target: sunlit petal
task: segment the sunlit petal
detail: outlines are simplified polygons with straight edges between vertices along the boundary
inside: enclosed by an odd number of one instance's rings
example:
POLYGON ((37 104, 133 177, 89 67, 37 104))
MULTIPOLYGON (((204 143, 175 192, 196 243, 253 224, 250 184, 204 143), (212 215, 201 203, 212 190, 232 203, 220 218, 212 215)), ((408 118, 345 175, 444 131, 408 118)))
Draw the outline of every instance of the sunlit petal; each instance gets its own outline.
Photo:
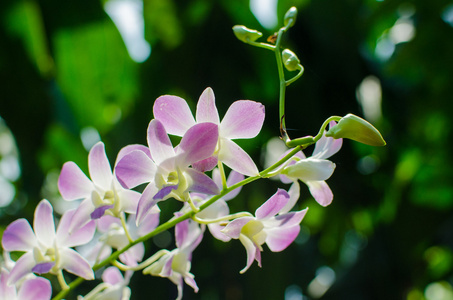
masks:
POLYGON ((151 155, 154 161, 158 166, 162 162, 174 156, 175 154, 174 150, 165 128, 163 124, 157 119, 154 119, 150 121, 148 128, 148 133, 147 140, 151 155))
POLYGON ((153 161, 142 151, 134 150, 123 157, 118 163, 115 168, 115 172, 118 180, 124 187, 128 188, 132 188, 143 183, 152 181, 154 177, 157 168, 153 161))
POLYGON ((67 162, 63 165, 58 181, 58 187, 63 199, 68 200, 82 199, 88 197, 91 193, 91 191, 95 188, 90 180, 81 170, 74 162, 67 162))
POLYGON ((325 181, 308 181, 306 182, 305 182, 309 188, 309 190, 314 199, 321 205, 323 206, 327 206, 332 203, 333 198, 333 194, 331 190, 325 181))
POLYGON ((220 136, 230 139, 235 139, 254 138, 260 131, 264 122, 265 112, 264 106, 260 103, 248 100, 240 100, 234 102, 229 108, 221 122, 220 127, 220 136))
POLYGON ((35 210, 33 226, 37 239, 43 244, 47 246, 53 246, 55 238, 55 226, 53 212, 53 208, 51 204, 46 200, 42 200, 38 205, 35 210))
POLYGON ((196 115, 196 119, 197 123, 210 122, 216 124, 220 124, 218 112, 215 103, 215 98, 214 93, 212 89, 208 87, 204 90, 199 99, 197 105, 196 115))
POLYGON ((51 286, 50 281, 44 278, 32 278, 34 279, 29 279, 24 282, 19 290, 17 299, 24 300, 48 300, 51 298, 52 290, 51 286))
POLYGON ((258 169, 250 156, 241 148, 234 142, 230 140, 222 138, 220 142, 220 149, 218 159, 233 170, 238 172, 247 176, 255 176, 259 174, 258 169))
POLYGON ((295 239, 298 235, 300 230, 300 225, 289 227, 278 227, 272 228, 266 231, 267 235, 266 239, 266 243, 272 252, 278 252, 283 250, 287 248, 295 239))
POLYGON ((164 124, 166 131, 170 134, 174 135, 183 136, 186 131, 192 126, 195 125, 195 121, 188 105, 186 101, 180 97, 168 95, 164 95, 156 99, 154 103, 153 110, 154 117, 159 120, 164 124))
POLYGON ((28 221, 24 219, 18 219, 10 224, 3 233, 2 239, 2 243, 3 249, 10 252, 13 251, 28 251, 32 249, 37 245, 36 237, 28 221))
POLYGON ((20 279, 24 276, 30 273, 32 269, 36 264, 34 257, 32 252, 28 252, 24 254, 16 261, 16 262, 9 275, 7 283, 8 285, 13 284, 14 284, 20 279))
POLYGON ((287 167, 284 171, 287 176, 298 179, 304 182, 311 181, 319 181, 328 179, 333 173, 335 168, 335 164, 328 160, 320 159, 315 159, 309 158, 300 161, 293 165, 287 167))
POLYGON ((87 280, 94 280, 94 272, 89 264, 79 253, 74 250, 70 248, 60 248, 61 262, 61 267, 70 273, 74 274, 87 280))
POLYGON ((285 206, 289 200, 290 196, 289 195, 286 191, 282 189, 278 189, 278 191, 265 202, 256 210, 255 214, 258 219, 262 219, 269 218, 276 215, 285 206))
POLYGON ((190 187, 189 186, 190 191, 206 194, 211 195, 215 195, 219 194, 220 191, 215 183, 209 176, 194 169, 189 169, 188 168, 187 173, 191 178, 192 179, 192 183, 190 187))
POLYGON ((105 152, 105 148, 103 142, 99 142, 94 145, 91 149, 89 153, 88 160, 90 176, 94 184, 99 186, 106 190, 110 188, 113 179, 112 170, 108 159, 105 152))
POLYGON ((188 130, 184 135, 178 147, 178 158, 180 166, 187 166, 191 164, 207 158, 213 154, 217 144, 218 140, 218 125, 211 123, 201 123, 195 125, 188 130))

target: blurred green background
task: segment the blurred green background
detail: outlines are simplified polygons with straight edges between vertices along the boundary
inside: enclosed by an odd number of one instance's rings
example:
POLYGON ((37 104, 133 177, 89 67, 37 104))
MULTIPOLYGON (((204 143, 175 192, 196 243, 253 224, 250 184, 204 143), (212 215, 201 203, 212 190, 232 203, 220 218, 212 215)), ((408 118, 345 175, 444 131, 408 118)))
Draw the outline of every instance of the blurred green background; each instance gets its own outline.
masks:
MULTIPOLYGON (((382 1, 368 0, 254 0, 250 1, 234 0, 113 0, 107 1, 1 0, 0 9, 0 232, 17 217, 26 217, 31 221, 35 205, 43 198, 51 200, 59 212, 68 209, 60 205, 56 182, 62 164, 70 159, 87 171, 87 151, 99 139, 104 142, 112 164, 120 148, 131 143, 146 143, 146 127, 152 116, 153 101, 162 94, 173 94, 186 98, 193 109, 200 94, 208 86, 213 87, 221 117, 232 102, 239 99, 251 99, 265 104, 267 115, 261 136, 240 143, 262 168, 267 140, 278 135, 278 82, 274 53, 243 44, 234 37, 231 27, 239 24, 262 31, 266 38, 277 30, 287 9, 295 5, 300 12, 296 24, 284 37, 283 44, 297 54, 305 68, 305 75, 287 89, 287 125, 293 138, 316 133, 324 120, 331 115, 357 114, 366 118, 380 130, 387 142, 387 147, 375 148, 344 140, 342 151, 332 158, 338 167, 328 182, 335 195, 333 203, 325 209, 316 204, 303 185, 297 210, 310 206, 297 241, 282 253, 262 252, 262 269, 255 264, 243 275, 239 274, 246 261, 245 251, 238 240, 225 244, 215 240, 208 234, 194 254, 192 272, 200 288, 198 295, 185 286, 185 299, 399 299, 416 300, 453 299, 453 175, 451 171, 453 94, 453 2, 445 0, 382 1)), ((172 299, 177 290, 168 279, 153 278, 135 274, 131 283, 132 299, 172 299)), ((273 181, 263 180, 245 187, 240 197, 230 202, 232 211, 254 210, 280 187, 288 187, 273 181)), ((161 245, 174 247, 169 234, 163 234, 147 245, 149 255, 161 245)), ((163 205, 163 219, 170 216, 177 203, 163 205)), ((89 282, 76 291, 85 294, 94 284, 89 282)))

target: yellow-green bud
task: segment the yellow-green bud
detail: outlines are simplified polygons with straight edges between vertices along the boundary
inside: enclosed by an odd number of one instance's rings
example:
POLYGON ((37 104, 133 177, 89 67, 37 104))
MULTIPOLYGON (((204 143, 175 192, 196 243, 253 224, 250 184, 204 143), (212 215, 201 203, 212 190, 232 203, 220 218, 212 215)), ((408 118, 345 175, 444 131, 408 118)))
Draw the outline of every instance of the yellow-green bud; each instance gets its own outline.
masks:
POLYGON ((297 16, 298 12, 296 7, 293 6, 287 11, 284 17, 284 23, 285 27, 289 28, 293 26, 295 23, 297 16))
POLYGON ((333 126, 326 134, 327 137, 333 137, 334 139, 345 138, 351 139, 361 143, 373 146, 382 146, 386 145, 386 143, 379 131, 375 127, 365 120, 355 115, 351 114, 347 114, 345 117, 341 118, 337 125, 333 126))
POLYGON ((255 41, 262 36, 262 33, 256 30, 250 29, 242 25, 235 25, 234 27, 233 25, 233 30, 236 37, 241 41, 246 43, 255 41))
POLYGON ((282 59, 285 66, 288 71, 294 71, 299 70, 302 66, 300 65, 300 61, 296 55, 295 53, 288 49, 286 49, 282 51, 282 59))

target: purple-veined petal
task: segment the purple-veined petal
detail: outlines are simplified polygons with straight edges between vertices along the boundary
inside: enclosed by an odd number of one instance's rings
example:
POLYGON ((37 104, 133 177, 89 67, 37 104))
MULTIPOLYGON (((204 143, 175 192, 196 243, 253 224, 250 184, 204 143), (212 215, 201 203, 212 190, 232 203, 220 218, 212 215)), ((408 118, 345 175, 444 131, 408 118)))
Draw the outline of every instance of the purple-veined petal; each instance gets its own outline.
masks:
POLYGON ((103 272, 102 277, 103 282, 108 283, 112 285, 122 284, 124 282, 124 278, 121 272, 117 268, 112 266, 108 268, 103 272))
POLYGON ((284 173, 289 177, 296 178, 304 182, 311 181, 322 181, 328 179, 333 173, 335 168, 335 164, 329 160, 308 158, 297 162, 296 164, 289 166, 285 168, 284 173))
POLYGON ((157 186, 156 188, 154 184, 150 183, 145 189, 142 194, 139 200, 137 208, 136 219, 136 223, 138 227, 143 221, 146 216, 159 201, 160 200, 155 200, 153 199, 154 195, 158 192, 157 186))
MULTIPOLYGON (((257 259, 258 261, 256 254, 260 254, 258 249, 255 245, 249 238, 244 235, 239 235, 239 239, 245 248, 247 255, 247 261, 246 266, 239 272, 242 274, 246 272, 252 264, 255 259, 257 259)), ((259 262, 260 264, 260 259, 259 262)))
POLYGON ((52 292, 50 281, 44 278, 35 278, 26 280, 22 285, 18 293, 18 299, 23 300, 50 300, 52 292))
POLYGON ((289 227, 279 227, 273 228, 266 230, 267 235, 266 239, 266 243, 272 252, 279 252, 285 249, 295 240, 298 235, 300 230, 300 225, 289 227))
POLYGON ((218 160, 216 156, 212 156, 198 162, 192 164, 192 167, 197 170, 201 172, 206 172, 211 170, 215 168, 218 162, 218 160))
POLYGON ((212 89, 208 87, 204 90, 199 99, 197 104, 196 115, 196 119, 197 123, 209 122, 219 125, 220 121, 217 109, 215 103, 215 98, 214 93, 212 89))
POLYGON ((37 245, 36 237, 29 223, 26 219, 21 218, 21 219, 16 220, 9 225, 3 233, 2 240, 2 245, 3 249, 9 252, 14 251, 30 251, 33 247, 37 245))
POLYGON ((72 200, 81 199, 88 197, 94 188, 93 184, 90 180, 81 170, 74 162, 67 162, 63 165, 58 181, 58 187, 63 199, 70 201, 72 200))
POLYGON ((122 148, 119 152, 116 159, 115 166, 123 157, 131 152, 136 150, 144 152, 148 157, 152 160, 151 154, 150 153, 149 148, 143 145, 137 144, 131 144, 133 145, 128 145, 122 148))
POLYGON ((49 246, 47 247, 52 247, 55 239, 55 226, 53 212, 53 208, 51 204, 46 200, 42 200, 38 205, 35 210, 33 226, 37 239, 44 245, 49 246))
POLYGON ((146 182, 154 181, 154 177, 157 168, 154 162, 150 159, 148 155, 142 151, 134 150, 124 156, 118 163, 115 168, 115 173, 119 182, 121 183, 121 185, 127 188, 132 188, 146 182))
POLYGON ((163 123, 167 132, 173 135, 183 136, 186 131, 192 126, 195 125, 195 121, 193 117, 192 113, 186 101, 180 97, 168 95, 164 95, 156 99, 154 103, 153 110, 154 117, 163 123))
POLYGON ((284 190, 282 189, 278 189, 278 191, 265 202, 256 210, 255 214, 258 219, 262 219, 269 218, 276 215, 278 213, 279 213, 282 208, 286 205, 290 198, 289 194, 284 190))
POLYGON ((294 206, 297 202, 300 196, 300 186, 298 182, 299 181, 294 181, 289 190, 288 191, 289 196, 290 196, 289 200, 285 206, 281 209, 279 213, 281 214, 289 212, 294 206))
POLYGON ((228 223, 226 227, 222 230, 223 233, 230 237, 234 239, 238 239, 240 235, 242 228, 250 221, 255 219, 252 217, 242 217, 234 220, 228 223))
POLYGON ((201 123, 193 126, 186 132, 182 138, 180 143, 177 149, 179 162, 178 165, 181 166, 187 166, 193 163, 200 161, 209 157, 214 153, 218 140, 218 126, 213 123, 201 123))
POLYGON ((167 196, 174 190, 176 190, 178 189, 178 185, 168 185, 170 186, 166 186, 161 189, 153 196, 153 200, 162 200, 167 196))
POLYGON ((61 268, 73 274, 83 278, 87 280, 94 280, 94 272, 89 264, 79 253, 74 250, 70 248, 60 248, 61 262, 61 268))
POLYGON ((93 220, 98 219, 104 215, 105 211, 114 207, 114 205, 103 205, 105 206, 100 206, 95 208, 94 210, 90 215, 91 219, 93 220))
MULTIPOLYGON (((327 137, 324 135, 316 142, 315 147, 312 156, 313 158, 324 159, 328 158, 333 155, 339 151, 342 145, 342 139, 334 139, 330 137, 327 137)), ((329 123, 331 128, 337 124, 333 121, 329 123)))
POLYGON ((220 148, 218 156, 218 159, 233 170, 238 172, 247 176, 255 176, 259 174, 259 172, 255 164, 249 155, 241 148, 234 142, 228 139, 221 138, 220 143, 220 148))
POLYGON ((320 205, 324 206, 328 206, 332 202, 333 198, 333 194, 331 190, 325 181, 308 181, 304 183, 308 186, 310 192, 313 197, 320 205))
POLYGON ((55 262, 42 262, 44 263, 39 263, 34 266, 31 271, 39 275, 48 273, 53 267, 55 264, 55 262))
POLYGON ((240 100, 234 102, 229 108, 226 113, 220 124, 220 136, 231 139, 242 139, 255 137, 260 131, 264 122, 265 112, 264 105, 255 101, 245 100, 240 100))
POLYGON ((101 142, 97 142, 91 149, 89 153, 88 159, 89 169, 90 176, 94 184, 106 190, 110 189, 113 177, 111 167, 108 159, 105 152, 105 145, 101 142))
POLYGON ((71 233, 70 227, 75 210, 70 210, 65 212, 62 217, 56 231, 56 237, 60 246, 67 247, 72 247, 87 244, 93 237, 95 232, 96 226, 95 222, 93 221, 88 222, 87 224, 79 228, 75 228, 71 233))
POLYGON ((175 156, 175 153, 172 145, 165 128, 163 124, 158 120, 154 119, 150 121, 148 128, 148 133, 147 138, 149 149, 154 161, 158 165, 164 161, 175 156))
POLYGON ((35 266, 36 262, 33 255, 33 252, 30 251, 22 255, 16 262, 16 263, 10 272, 7 282, 8 285, 13 284, 14 284, 20 279, 24 276, 31 273, 32 268, 35 266))
POLYGON ((220 192, 217 185, 215 183, 209 176, 194 169, 187 169, 186 172, 191 178, 192 182, 191 186, 189 188, 190 191, 211 195, 216 195, 220 192))

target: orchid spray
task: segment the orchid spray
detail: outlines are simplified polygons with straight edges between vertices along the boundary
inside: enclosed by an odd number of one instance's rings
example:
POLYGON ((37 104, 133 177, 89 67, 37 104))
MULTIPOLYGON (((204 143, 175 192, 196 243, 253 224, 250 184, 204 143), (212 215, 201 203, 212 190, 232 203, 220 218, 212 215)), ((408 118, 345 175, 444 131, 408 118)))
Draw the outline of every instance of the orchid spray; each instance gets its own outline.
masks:
POLYGON ((361 118, 350 114, 343 117, 331 116, 324 121, 318 133, 313 136, 290 138, 286 129, 285 112, 285 89, 303 75, 304 69, 294 52, 281 47, 282 37, 296 21, 297 11, 293 6, 285 15, 284 26, 279 29, 272 42, 259 42, 262 33, 244 26, 233 26, 233 32, 240 41, 275 53, 279 79, 279 105, 280 137, 289 149, 269 167, 261 171, 248 153, 233 140, 253 138, 259 134, 265 118, 265 106, 259 102, 244 100, 234 101, 222 118, 217 111, 214 91, 208 87, 200 96, 194 117, 186 101, 178 96, 164 95, 155 100, 153 110, 154 118, 150 121, 147 131, 147 145, 127 145, 118 154, 112 169, 101 141, 92 147, 88 157, 90 179, 73 161, 63 165, 58 182, 59 190, 64 200, 78 202, 78 207, 63 214, 56 228, 52 204, 44 199, 37 206, 32 227, 26 219, 15 220, 5 230, 2 237, 3 256, 0 279, 0 295, 2 299, 49 299, 54 291, 53 300, 64 299, 86 280, 100 280, 93 290, 85 295, 78 295, 78 299, 129 299, 132 292, 128 285, 136 271, 146 275, 167 278, 176 285, 179 299, 183 298, 183 288, 185 283, 197 292, 199 288, 191 271, 192 255, 208 232, 215 238, 223 242, 239 240, 245 249, 245 266, 239 273, 245 273, 255 261, 261 266, 261 253, 265 251, 264 244, 272 252, 284 251, 298 236, 301 222, 309 209, 292 210, 299 199, 300 181, 307 185, 312 196, 322 206, 330 205, 334 196, 326 181, 334 172, 335 164, 328 159, 341 149, 343 137, 374 146, 384 146, 385 142, 377 129, 361 118), (230 212, 228 202, 233 200, 247 184, 257 180, 265 180, 274 177, 291 186, 288 190, 278 189, 253 212, 230 212), (176 246, 172 249, 161 249, 145 258, 145 242, 158 234, 174 227, 176 246), (165 201, 178 201, 182 204, 169 220, 160 222, 160 204, 165 201), (311 156, 307 157, 302 151, 310 145, 315 145, 311 156), (179 145, 173 145, 169 135, 181 136, 179 145), (65 272, 72 273, 77 278, 69 283, 65 272), (56 276, 58 284, 51 285, 50 276, 56 276), (134 188, 143 184, 147 185, 141 193, 134 188), (294 72, 294 76, 285 78, 294 72))

